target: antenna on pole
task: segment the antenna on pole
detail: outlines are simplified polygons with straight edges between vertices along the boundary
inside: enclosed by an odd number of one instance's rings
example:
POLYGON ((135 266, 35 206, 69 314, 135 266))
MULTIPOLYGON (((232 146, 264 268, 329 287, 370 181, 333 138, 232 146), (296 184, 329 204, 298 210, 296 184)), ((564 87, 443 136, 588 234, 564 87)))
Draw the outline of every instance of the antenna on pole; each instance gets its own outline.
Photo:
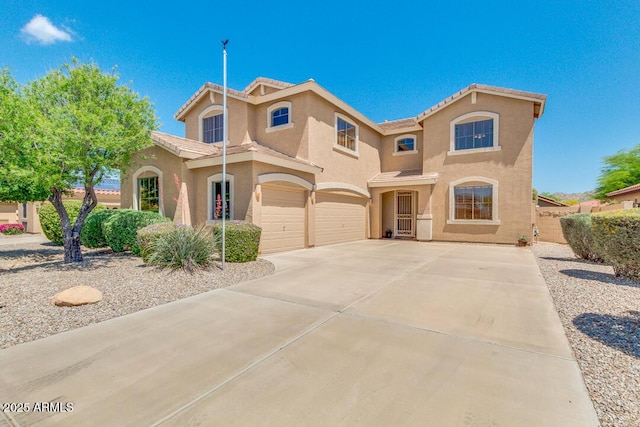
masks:
POLYGON ((222 184, 221 182, 222 202, 222 270, 225 271, 225 254, 226 238, 225 234, 227 207, 227 196, 226 173, 226 148, 228 136, 228 125, 227 102, 227 54, 226 47, 230 39, 222 40, 223 54, 223 130, 222 153, 222 184))

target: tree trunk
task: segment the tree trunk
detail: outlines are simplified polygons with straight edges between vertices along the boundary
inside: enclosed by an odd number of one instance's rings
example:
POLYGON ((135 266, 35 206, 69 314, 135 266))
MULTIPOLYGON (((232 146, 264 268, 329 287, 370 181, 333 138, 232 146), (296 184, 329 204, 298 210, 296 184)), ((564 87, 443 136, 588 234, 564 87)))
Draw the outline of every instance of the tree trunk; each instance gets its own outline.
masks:
POLYGON ((70 229, 64 233, 64 263, 79 262, 83 262, 83 257, 80 244, 79 233, 74 233, 74 229, 70 229))
POLYGON ((69 216, 62 202, 62 190, 55 188, 51 188, 52 194, 48 199, 54 206, 60 217, 63 235, 64 255, 64 263, 79 262, 83 262, 83 257, 80 242, 80 234, 86 218, 91 211, 97 204, 97 199, 92 185, 90 186, 85 186, 85 196, 76 220, 73 226, 70 222, 69 216))

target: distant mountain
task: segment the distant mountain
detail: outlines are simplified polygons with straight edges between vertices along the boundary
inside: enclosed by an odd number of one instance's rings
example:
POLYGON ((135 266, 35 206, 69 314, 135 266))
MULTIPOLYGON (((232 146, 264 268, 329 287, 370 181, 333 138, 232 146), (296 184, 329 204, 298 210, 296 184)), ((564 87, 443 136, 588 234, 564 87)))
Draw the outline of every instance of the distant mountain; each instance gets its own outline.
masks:
POLYGON ((559 192, 553 193, 554 196, 561 200, 573 199, 577 200, 581 202, 591 200, 595 198, 595 191, 586 191, 588 192, 576 193, 567 193, 559 192))

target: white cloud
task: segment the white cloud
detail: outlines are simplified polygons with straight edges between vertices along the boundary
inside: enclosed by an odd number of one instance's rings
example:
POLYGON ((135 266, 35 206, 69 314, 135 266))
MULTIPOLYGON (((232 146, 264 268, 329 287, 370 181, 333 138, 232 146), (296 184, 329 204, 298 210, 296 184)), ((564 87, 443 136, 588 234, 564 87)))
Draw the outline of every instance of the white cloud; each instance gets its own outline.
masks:
POLYGON ((54 26, 48 18, 38 14, 33 17, 21 30, 21 32, 27 43, 36 42, 43 45, 47 45, 63 41, 69 42, 72 41, 71 31, 68 29, 65 31, 54 26))

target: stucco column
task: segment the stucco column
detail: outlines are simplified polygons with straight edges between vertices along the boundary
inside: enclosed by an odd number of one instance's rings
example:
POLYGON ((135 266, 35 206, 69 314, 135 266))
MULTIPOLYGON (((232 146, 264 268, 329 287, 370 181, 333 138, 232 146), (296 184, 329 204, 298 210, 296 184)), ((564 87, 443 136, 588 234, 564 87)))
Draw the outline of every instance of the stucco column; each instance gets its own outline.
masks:
POLYGON ((433 217, 431 211, 431 205, 432 185, 425 185, 418 193, 418 211, 416 217, 416 239, 420 241, 428 241, 432 240, 432 227, 433 217))
POLYGON ((372 189, 372 197, 369 210, 370 212, 370 238, 377 239, 381 238, 381 228, 382 206, 382 200, 381 193, 380 189, 372 189))
POLYGON ((315 228, 316 220, 315 222, 316 196, 316 191, 312 190, 313 191, 307 191, 307 211, 306 220, 307 224, 306 247, 314 247, 316 243, 316 237, 315 228))
POLYGON ((250 212, 250 219, 256 226, 261 226, 262 212, 262 198, 263 196, 262 191, 261 184, 256 184, 251 200, 248 212, 250 212))

